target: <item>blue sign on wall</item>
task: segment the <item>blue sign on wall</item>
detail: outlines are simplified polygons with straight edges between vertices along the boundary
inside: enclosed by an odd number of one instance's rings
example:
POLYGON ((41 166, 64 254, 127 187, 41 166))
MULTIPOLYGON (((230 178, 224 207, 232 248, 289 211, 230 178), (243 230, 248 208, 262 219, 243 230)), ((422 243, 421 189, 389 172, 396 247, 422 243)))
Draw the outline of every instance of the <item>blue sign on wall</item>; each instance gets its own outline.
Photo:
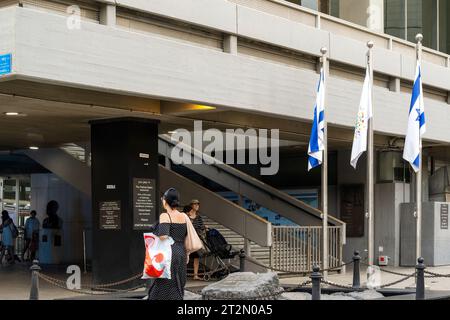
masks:
POLYGON ((3 75, 5 75, 11 73, 12 69, 12 54, 6 54, 4 55, 0 55, 0 76, 3 75))

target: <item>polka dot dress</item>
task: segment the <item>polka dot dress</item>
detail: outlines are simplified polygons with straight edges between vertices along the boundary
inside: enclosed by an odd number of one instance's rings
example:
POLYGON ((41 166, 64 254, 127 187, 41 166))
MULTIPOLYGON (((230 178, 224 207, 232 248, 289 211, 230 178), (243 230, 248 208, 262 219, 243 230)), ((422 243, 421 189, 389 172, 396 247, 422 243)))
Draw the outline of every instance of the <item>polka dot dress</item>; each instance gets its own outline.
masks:
POLYGON ((152 279, 149 289, 148 300, 183 300, 184 294, 184 289, 186 282, 186 255, 184 243, 187 233, 187 227, 185 223, 181 224, 175 223, 160 223, 155 233, 158 236, 166 235, 171 236, 175 242, 172 246, 171 277, 171 279, 152 279))

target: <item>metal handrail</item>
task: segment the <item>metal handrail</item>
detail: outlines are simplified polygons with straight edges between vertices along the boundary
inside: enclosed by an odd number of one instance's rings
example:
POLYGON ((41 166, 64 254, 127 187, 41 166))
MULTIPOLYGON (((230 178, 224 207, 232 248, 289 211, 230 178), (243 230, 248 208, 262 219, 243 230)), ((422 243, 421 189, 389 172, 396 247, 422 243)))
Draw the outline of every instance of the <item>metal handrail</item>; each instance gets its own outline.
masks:
MULTIPOLYGON (((208 160, 208 163, 212 163, 211 165, 222 171, 227 173, 238 179, 243 181, 264 192, 270 195, 284 201, 297 208, 321 219, 321 211, 275 188, 268 185, 261 181, 226 164, 208 155, 201 152, 182 142, 174 142, 167 134, 159 135, 159 141, 168 145, 173 146, 177 145, 179 147, 195 156, 208 160)), ((329 216, 329 222, 335 225, 344 225, 346 223, 332 216, 329 216)), ((161 150, 159 150, 160 154, 161 150)))

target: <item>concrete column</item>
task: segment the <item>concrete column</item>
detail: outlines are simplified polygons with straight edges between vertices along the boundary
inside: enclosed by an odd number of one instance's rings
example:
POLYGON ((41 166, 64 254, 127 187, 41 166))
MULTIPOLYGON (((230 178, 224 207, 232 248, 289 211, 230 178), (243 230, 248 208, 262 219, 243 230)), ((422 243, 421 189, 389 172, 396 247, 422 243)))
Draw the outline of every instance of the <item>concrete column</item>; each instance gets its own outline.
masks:
POLYGON ((237 44, 237 36, 233 35, 225 35, 224 40, 224 52, 236 55, 238 51, 237 44))
POLYGON ((396 93, 400 92, 401 88, 401 83, 399 78, 390 78, 389 83, 389 90, 396 93))
POLYGON ((102 4, 101 8, 100 9, 100 24, 102 24, 108 26, 115 26, 116 24, 116 6, 111 4, 102 4))
MULTIPOLYGON (((145 256, 143 233, 150 230, 150 226, 158 219, 159 213, 158 134, 158 122, 153 120, 132 118, 121 118, 91 121, 92 177, 92 207, 93 223, 92 232, 93 256, 92 263, 94 284, 104 284, 132 277, 142 271, 142 266, 145 256)), ((137 280, 124 284, 122 288, 129 288, 137 285, 137 280)))
POLYGON ((366 27, 370 29, 375 31, 384 32, 384 0, 340 0, 339 16, 343 19, 366 27))

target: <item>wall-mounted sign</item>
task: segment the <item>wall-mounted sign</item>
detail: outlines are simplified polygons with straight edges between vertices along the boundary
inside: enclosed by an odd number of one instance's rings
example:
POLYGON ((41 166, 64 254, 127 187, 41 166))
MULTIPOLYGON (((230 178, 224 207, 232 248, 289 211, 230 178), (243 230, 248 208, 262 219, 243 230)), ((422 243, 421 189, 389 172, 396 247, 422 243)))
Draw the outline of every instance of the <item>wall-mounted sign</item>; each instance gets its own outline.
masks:
POLYGON ((133 178, 133 208, 134 222, 133 226, 135 230, 144 230, 149 228, 153 223, 155 219, 155 179, 133 178))
POLYGON ((106 202, 100 202, 99 205, 100 227, 101 230, 121 230, 121 205, 120 201, 108 201, 106 202))
POLYGON ((448 220, 449 216, 449 205, 447 204, 441 204, 440 217, 440 225, 442 230, 448 230, 449 228, 448 220))
POLYGON ((341 192, 340 217, 346 224, 346 236, 350 238, 356 238, 364 236, 364 185, 341 185, 341 192))
POLYGON ((0 76, 3 75, 10 74, 12 71, 12 54, 3 54, 5 55, 0 55, 0 76))

